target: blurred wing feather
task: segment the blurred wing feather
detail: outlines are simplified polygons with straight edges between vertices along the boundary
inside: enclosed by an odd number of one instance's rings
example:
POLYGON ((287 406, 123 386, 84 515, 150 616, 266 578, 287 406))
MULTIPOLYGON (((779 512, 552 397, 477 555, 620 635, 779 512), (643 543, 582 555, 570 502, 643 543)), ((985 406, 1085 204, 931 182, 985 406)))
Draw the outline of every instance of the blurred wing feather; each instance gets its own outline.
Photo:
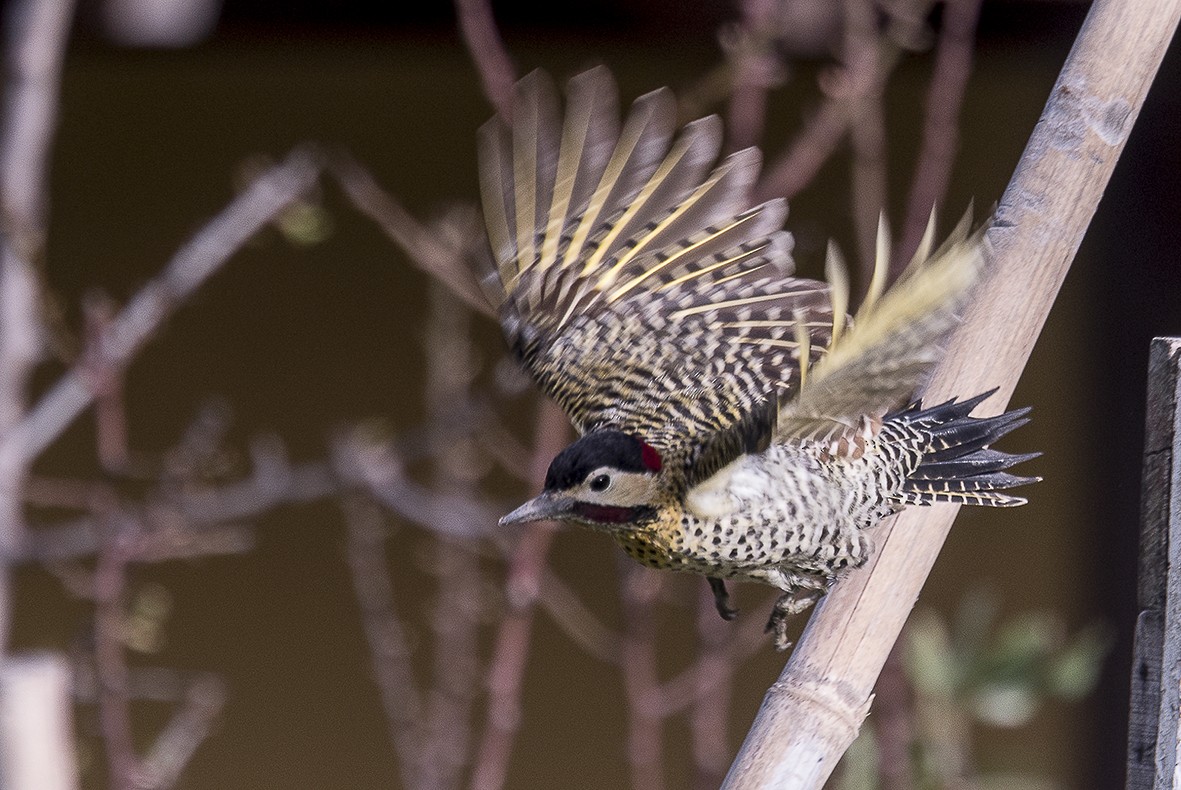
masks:
POLYGON ((946 339, 957 324, 966 299, 984 271, 982 231, 968 236, 966 222, 961 224, 941 249, 928 257, 930 232, 907 271, 890 289, 858 313, 850 328, 841 334, 825 356, 815 365, 811 376, 794 401, 785 406, 779 422, 779 433, 782 438, 827 438, 846 429, 856 430, 862 415, 879 416, 912 396, 943 354, 946 339))
POLYGON ((665 89, 638 98, 620 125, 616 89, 607 70, 597 67, 571 80, 563 119, 551 84, 542 74, 530 75, 518 86, 512 125, 496 117, 480 133, 481 186, 490 243, 496 263, 488 279, 509 344, 544 391, 560 403, 581 431, 607 424, 636 432, 661 450, 700 438, 694 461, 702 469, 716 466, 731 454, 769 439, 779 398, 798 384, 799 326, 807 330, 813 355, 821 355, 832 333, 832 306, 826 284, 792 277, 791 237, 781 229, 787 210, 783 200, 750 207, 749 191, 762 163, 756 149, 740 151, 715 164, 721 144, 721 123, 713 117, 689 123, 674 140, 675 104, 665 89))

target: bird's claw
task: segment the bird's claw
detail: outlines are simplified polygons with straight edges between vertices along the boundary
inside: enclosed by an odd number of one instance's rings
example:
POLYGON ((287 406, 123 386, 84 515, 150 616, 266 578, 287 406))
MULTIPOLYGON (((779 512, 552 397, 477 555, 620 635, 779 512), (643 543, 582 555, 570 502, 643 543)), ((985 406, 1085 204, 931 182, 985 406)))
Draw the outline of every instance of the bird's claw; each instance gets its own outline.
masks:
POLYGON ((815 604, 822 595, 823 591, 811 590, 801 594, 785 593, 778 598, 774 604, 767 624, 764 631, 773 635, 773 643, 776 650, 781 652, 787 650, 792 644, 787 635, 789 618, 806 610, 815 604))
POLYGON ((715 604, 718 613, 725 621, 732 621, 738 616, 739 610, 730 606, 730 599, 723 579, 711 577, 706 577, 714 596, 715 604))

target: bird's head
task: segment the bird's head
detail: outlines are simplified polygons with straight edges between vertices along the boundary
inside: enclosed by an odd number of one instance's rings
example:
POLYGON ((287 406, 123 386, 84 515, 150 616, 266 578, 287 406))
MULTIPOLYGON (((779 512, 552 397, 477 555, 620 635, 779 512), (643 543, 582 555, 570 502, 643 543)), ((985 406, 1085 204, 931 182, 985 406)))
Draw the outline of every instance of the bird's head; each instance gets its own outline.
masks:
POLYGON ((530 521, 551 520, 575 523, 600 529, 620 529, 637 525, 653 518, 656 512, 655 499, 663 459, 656 450, 637 437, 620 431, 604 429, 588 433, 558 454, 549 467, 542 493, 499 520, 502 526, 530 521))

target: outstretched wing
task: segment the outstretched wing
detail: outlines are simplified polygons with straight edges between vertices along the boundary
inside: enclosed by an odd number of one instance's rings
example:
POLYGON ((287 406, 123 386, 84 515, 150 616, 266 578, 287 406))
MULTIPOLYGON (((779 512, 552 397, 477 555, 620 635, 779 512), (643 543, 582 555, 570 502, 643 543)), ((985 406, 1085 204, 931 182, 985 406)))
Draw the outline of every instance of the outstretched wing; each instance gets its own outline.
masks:
POLYGON ((563 117, 555 88, 545 75, 536 71, 518 83, 511 123, 496 117, 480 130, 481 188, 495 267, 484 280, 485 291, 497 308, 510 345, 540 386, 562 406, 581 432, 608 425, 637 434, 661 451, 693 439, 708 457, 695 460, 703 470, 737 449, 765 442, 773 430, 776 401, 799 384, 799 355, 822 354, 832 329, 832 307, 827 284, 792 277, 791 237, 780 229, 787 213, 783 200, 751 207, 747 196, 761 164, 758 150, 748 148, 717 161, 722 132, 716 116, 689 123, 674 139, 675 105, 669 90, 659 90, 637 99, 621 126, 615 85, 605 68, 595 68, 571 79, 563 117))
MULTIPOLYGON (((837 332, 829 351, 811 370, 796 398, 782 407, 777 435, 782 439, 848 440, 856 445, 856 437, 865 434, 867 418, 879 417, 910 399, 943 353, 945 341, 959 321, 961 309, 983 273, 982 231, 969 235, 970 211, 942 247, 931 254, 935 220, 933 216, 918 252, 903 275, 880 299, 873 291, 859 309, 851 329, 837 332)), ((879 229, 877 270, 885 271, 890 241, 883 222, 879 229)))

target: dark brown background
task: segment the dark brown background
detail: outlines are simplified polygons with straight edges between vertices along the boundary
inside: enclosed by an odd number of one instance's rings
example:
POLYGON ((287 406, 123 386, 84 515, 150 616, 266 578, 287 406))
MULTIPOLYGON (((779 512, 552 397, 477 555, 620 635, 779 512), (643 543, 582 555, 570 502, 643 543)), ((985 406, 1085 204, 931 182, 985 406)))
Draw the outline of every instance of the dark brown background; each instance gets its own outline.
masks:
MULTIPOLYGON (((348 148, 420 217, 476 196, 474 129, 490 113, 444 3, 374 12, 364 4, 246 2, 229 3, 214 38, 184 52, 117 49, 83 25, 66 64, 61 124, 53 167, 48 282, 67 306, 97 286, 123 301, 161 267, 188 235, 232 196, 234 174, 245 159, 260 153, 277 157, 307 139, 348 148)), ((967 587, 990 584, 1003 595, 1005 612, 1048 606, 1076 627, 1102 617, 1120 637, 1097 697, 1083 706, 1049 705, 1028 729, 985 736, 981 764, 1039 770, 1077 787, 1116 787, 1120 781, 1134 569, 1144 370, 1150 335, 1181 332, 1181 83, 1174 45, 1013 401, 1034 406, 1034 422, 1007 440, 1010 450, 1042 449, 1032 469, 1046 478, 1019 512, 962 514, 919 604, 950 611, 967 587)), ((335 232, 326 243, 294 248, 272 233, 245 251, 188 304, 134 364, 128 381, 133 446, 150 450, 170 446, 205 398, 221 395, 235 411, 238 447, 259 432, 278 432, 300 458, 323 455, 334 426, 377 415, 398 429, 420 420, 424 281, 369 223, 328 194, 335 232)), ((261 522, 258 550, 247 556, 142 569, 133 580, 160 582, 174 596, 168 643, 153 663, 225 673, 233 696, 220 725, 186 772, 185 788, 385 788, 397 783, 345 565, 339 513, 328 505, 282 509, 261 522)), ((715 28, 735 13, 727 5, 580 2, 496 4, 510 49, 522 70, 539 65, 562 77, 598 61, 617 72, 625 98, 661 85, 686 86, 717 58, 715 28)), ((963 111, 961 145, 948 202, 953 212, 972 198, 982 207, 998 200, 1085 11, 1076 4, 985 3, 977 65, 963 111)), ((595 662, 540 616, 527 678, 526 715, 508 786, 609 788, 625 786, 619 677, 595 662)), ((789 221, 803 273, 818 274, 824 242, 833 235, 851 249, 847 159, 842 153, 794 203, 789 221)), ((20 574, 14 647, 64 647, 86 637, 89 608, 70 599, 48 573, 29 569, 20 574)), ((902 65, 889 89, 889 163, 894 208, 900 212, 913 162, 930 58, 914 57, 902 65)), ((614 549, 598 536, 571 531, 558 537, 553 564, 607 620, 616 620, 614 549)), ((770 148, 794 132, 817 99, 807 64, 772 107, 770 148)), ((37 466, 46 473, 93 474, 92 428, 84 419, 37 466)), ((734 732, 742 733, 782 661, 767 650, 742 673, 735 704, 734 732)), ((389 542, 400 594, 423 582, 422 535, 408 527, 389 542)), ((136 708, 146 738, 160 722, 151 708, 136 708)), ((687 774, 673 767, 669 786, 680 786, 687 774)))

